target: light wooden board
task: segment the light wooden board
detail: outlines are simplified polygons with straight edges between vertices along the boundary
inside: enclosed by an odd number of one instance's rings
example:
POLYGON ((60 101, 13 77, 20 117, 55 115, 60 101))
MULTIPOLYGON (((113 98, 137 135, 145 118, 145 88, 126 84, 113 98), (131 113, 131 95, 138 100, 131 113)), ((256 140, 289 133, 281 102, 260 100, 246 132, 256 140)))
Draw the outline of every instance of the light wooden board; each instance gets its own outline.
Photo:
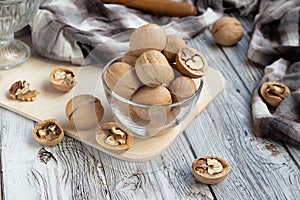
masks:
POLYGON ((210 67, 204 81, 205 81, 202 93, 195 107, 184 121, 179 125, 173 128, 166 133, 162 135, 144 139, 135 138, 133 145, 128 151, 119 153, 109 151, 101 147, 95 140, 95 131, 97 127, 86 130, 76 130, 72 124, 70 123, 65 115, 65 107, 68 101, 73 97, 80 94, 90 94, 99 98, 104 106, 105 113, 103 118, 100 123, 109 121, 113 121, 113 116, 105 96, 101 81, 102 68, 98 66, 67 66, 77 71, 78 81, 75 87, 67 93, 63 93, 53 88, 49 80, 50 71, 55 67, 62 64, 57 62, 51 61, 35 56, 30 56, 32 57, 19 67, 1 72, 0 77, 0 105, 5 108, 38 122, 47 119, 54 118, 61 125, 68 135, 77 139, 91 146, 107 153, 121 159, 138 162, 145 161, 152 159, 159 155, 163 150, 169 146, 172 142, 193 120, 204 108, 208 106, 211 101, 224 89, 225 82, 222 76, 217 70, 210 67), (9 95, 8 91, 10 86, 18 80, 27 80, 30 84, 30 88, 38 90, 40 93, 34 102, 24 102, 17 100, 12 100, 9 95))

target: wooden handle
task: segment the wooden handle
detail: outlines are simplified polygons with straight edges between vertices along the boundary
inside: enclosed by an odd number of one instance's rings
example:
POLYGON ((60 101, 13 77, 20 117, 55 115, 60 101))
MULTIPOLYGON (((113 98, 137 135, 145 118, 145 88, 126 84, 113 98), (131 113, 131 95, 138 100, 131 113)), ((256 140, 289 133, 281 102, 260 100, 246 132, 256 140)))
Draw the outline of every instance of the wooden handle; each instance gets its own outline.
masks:
POLYGON ((102 0, 103 3, 110 3, 121 4, 125 6, 133 8, 151 12, 169 16, 180 17, 195 15, 197 14, 197 10, 195 6, 191 4, 183 2, 177 2, 166 0, 102 0))

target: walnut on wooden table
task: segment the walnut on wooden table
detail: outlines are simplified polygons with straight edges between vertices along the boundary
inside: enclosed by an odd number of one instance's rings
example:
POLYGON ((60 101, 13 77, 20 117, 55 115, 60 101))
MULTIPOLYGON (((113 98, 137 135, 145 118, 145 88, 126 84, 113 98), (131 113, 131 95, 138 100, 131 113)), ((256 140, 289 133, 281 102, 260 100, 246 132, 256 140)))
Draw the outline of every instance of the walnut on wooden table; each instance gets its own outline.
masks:
POLYGON ((55 119, 48 119, 43 121, 42 121, 36 125, 32 133, 35 140, 42 144, 42 145, 49 146, 55 145, 57 144, 63 139, 64 135, 64 131, 56 121, 55 119))

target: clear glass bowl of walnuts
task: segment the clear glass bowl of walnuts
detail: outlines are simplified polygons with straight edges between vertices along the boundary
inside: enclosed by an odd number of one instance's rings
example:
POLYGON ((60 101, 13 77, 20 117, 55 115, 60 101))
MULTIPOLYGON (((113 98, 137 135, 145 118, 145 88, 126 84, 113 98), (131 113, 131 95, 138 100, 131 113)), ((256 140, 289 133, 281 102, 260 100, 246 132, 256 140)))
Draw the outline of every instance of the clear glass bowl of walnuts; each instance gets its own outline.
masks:
MULTIPOLYGON (((122 58, 116 58, 110 62, 104 67, 102 75, 102 81, 104 90, 115 120, 120 126, 128 129, 132 132, 134 137, 142 138, 146 138, 166 133, 171 127, 180 126, 181 122, 185 119, 198 101, 203 85, 203 78, 193 78, 183 75, 173 68, 165 73, 160 70, 166 66, 159 64, 145 64, 147 69, 151 65, 155 65, 152 70, 145 72, 144 77, 139 71, 139 67, 133 67, 126 63, 122 62, 122 58), (155 72, 156 67, 159 71, 155 72), (158 75, 165 74, 162 76, 158 75)), ((145 69, 141 69, 143 72, 145 69)))
POLYGON ((194 107, 197 102, 201 92, 203 84, 203 76, 205 75, 208 65, 206 60, 202 54, 196 50, 188 47, 183 39, 176 35, 167 35, 161 26, 154 24, 146 24, 134 30, 130 37, 129 48, 122 57, 117 58, 108 63, 103 70, 102 77, 103 87, 115 120, 121 127, 129 129, 135 137, 146 138, 165 133, 171 128, 180 125, 194 107))

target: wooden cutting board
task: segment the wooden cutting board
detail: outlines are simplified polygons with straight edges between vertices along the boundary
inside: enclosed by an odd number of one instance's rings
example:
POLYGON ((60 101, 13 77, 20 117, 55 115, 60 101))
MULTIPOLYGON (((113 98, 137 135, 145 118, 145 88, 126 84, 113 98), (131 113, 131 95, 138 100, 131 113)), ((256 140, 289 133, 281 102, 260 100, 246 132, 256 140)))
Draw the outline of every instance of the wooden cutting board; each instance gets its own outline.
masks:
POLYGON ((223 77, 220 72, 210 67, 207 74, 204 79, 204 86, 198 101, 195 107, 184 121, 179 125, 171 129, 166 134, 145 139, 135 138, 132 147, 127 151, 119 153, 109 151, 101 147, 95 140, 95 131, 97 127, 86 130, 76 130, 68 120, 65 114, 65 107, 68 101, 73 97, 80 94, 90 94, 98 97, 101 101, 105 109, 105 113, 101 122, 113 121, 112 113, 104 93, 101 80, 102 68, 98 66, 83 66, 81 67, 51 60, 32 55, 27 61, 18 67, 8 70, 0 71, 0 106, 38 122, 47 119, 54 118, 61 125, 68 135, 82 142, 113 156, 127 161, 140 162, 151 160, 161 154, 163 150, 167 148, 174 140, 212 101, 215 98, 222 92, 225 86, 225 82, 223 77), (60 92, 53 88, 49 80, 49 75, 51 70, 59 65, 69 67, 75 70, 78 75, 77 84, 72 90, 67 93, 60 92), (38 90, 40 93, 34 102, 24 102, 17 100, 12 100, 9 95, 9 91, 10 85, 19 80, 27 80, 30 84, 30 88, 38 90))

